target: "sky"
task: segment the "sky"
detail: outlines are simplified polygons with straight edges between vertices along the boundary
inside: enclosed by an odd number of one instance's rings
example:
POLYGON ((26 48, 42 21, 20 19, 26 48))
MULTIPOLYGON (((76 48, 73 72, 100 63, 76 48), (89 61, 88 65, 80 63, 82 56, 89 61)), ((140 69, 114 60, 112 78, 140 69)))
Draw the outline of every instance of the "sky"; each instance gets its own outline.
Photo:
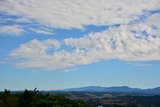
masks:
POLYGON ((142 88, 150 88, 159 87, 160 81, 159 74, 160 76, 160 0, 82 0, 7 0, 0 0, 0 90, 9 89, 14 90, 33 89, 36 87, 40 90, 46 90, 90 86, 101 86, 105 87, 116 86, 126 86, 142 88))

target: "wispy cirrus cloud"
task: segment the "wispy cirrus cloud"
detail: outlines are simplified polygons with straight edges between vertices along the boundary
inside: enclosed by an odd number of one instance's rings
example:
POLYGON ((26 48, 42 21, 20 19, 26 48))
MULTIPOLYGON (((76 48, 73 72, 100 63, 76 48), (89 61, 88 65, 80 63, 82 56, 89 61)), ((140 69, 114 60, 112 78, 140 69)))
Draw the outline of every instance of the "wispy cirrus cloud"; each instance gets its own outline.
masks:
POLYGON ((129 63, 133 66, 138 67, 151 67, 152 65, 151 64, 141 63, 129 63))
POLYGON ((38 34, 49 35, 54 35, 53 31, 49 31, 49 29, 40 28, 36 29, 38 28, 29 28, 29 31, 30 29, 33 33, 34 32, 38 34))
POLYGON ((6 25, 4 26, 0 26, 0 36, 12 35, 13 36, 20 36, 24 30, 23 29, 21 26, 13 25, 14 26, 10 25, 12 26, 6 25))

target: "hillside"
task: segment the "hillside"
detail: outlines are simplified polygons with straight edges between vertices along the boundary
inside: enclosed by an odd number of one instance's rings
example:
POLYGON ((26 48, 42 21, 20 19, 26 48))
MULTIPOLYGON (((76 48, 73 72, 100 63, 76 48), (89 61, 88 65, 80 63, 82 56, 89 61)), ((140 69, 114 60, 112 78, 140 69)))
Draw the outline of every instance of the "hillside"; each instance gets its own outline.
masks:
POLYGON ((112 87, 108 87, 92 86, 86 86, 88 87, 73 88, 64 89, 56 90, 50 90, 53 91, 60 91, 71 92, 69 91, 75 92, 73 91, 78 92, 100 92, 115 93, 136 93, 140 94, 141 92, 141 94, 156 95, 160 95, 160 87, 158 87, 150 89, 145 89, 135 88, 131 88, 127 86, 121 86, 117 87, 119 86, 112 87))

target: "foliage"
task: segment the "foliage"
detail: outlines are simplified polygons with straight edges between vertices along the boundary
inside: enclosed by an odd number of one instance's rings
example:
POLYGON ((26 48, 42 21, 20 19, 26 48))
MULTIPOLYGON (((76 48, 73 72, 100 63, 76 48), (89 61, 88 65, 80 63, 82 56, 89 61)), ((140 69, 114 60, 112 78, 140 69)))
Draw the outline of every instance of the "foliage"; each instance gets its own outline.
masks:
POLYGON ((0 107, 88 107, 88 105, 82 100, 72 100, 68 98, 61 96, 51 96, 48 94, 43 94, 43 93, 36 90, 36 87, 33 91, 31 90, 24 89, 26 90, 22 93, 16 94, 18 93, 14 94, 11 94, 10 90, 6 90, 2 93, 0 93, 0 107))

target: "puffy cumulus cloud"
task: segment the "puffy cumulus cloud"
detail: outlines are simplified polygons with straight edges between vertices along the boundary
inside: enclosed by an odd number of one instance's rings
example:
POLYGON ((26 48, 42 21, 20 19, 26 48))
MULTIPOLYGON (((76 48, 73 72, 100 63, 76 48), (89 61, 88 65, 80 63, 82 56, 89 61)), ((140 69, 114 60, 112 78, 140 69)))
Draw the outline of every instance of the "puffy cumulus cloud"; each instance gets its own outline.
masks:
POLYGON ((0 26, 0 36, 4 36, 9 35, 18 36, 23 32, 23 28, 20 26, 14 25, 12 26, 6 25, 4 26, 0 26))
POLYGON ((53 39, 52 40, 48 40, 44 41, 33 40, 25 44, 21 45, 21 47, 20 48, 13 51, 10 54, 12 57, 17 59, 17 66, 20 67, 38 68, 53 69, 62 69, 70 67, 77 65, 83 64, 87 64, 88 60, 87 62, 83 61, 83 59, 79 60, 81 57, 83 53, 78 50, 74 50, 73 52, 68 52, 64 50, 59 50, 61 43, 53 39))
POLYGON ((16 56, 18 63, 17 61, 17 66, 22 67, 38 68, 39 67, 49 69, 66 69, 74 67, 78 65, 83 65, 92 63, 98 61, 110 59, 118 59, 128 61, 135 61, 156 60, 160 60, 160 34, 159 30, 160 26, 160 18, 159 20, 160 14, 155 14, 150 17, 145 21, 139 23, 133 24, 123 24, 120 26, 116 28, 109 29, 102 32, 92 33, 83 37, 77 38, 68 38, 61 41, 54 40, 49 40, 43 41, 33 40, 27 43, 22 45, 17 49, 11 52, 10 55, 15 58, 16 56))
MULTIPOLYGON (((138 38, 133 34, 127 30, 126 31, 126 26, 123 26, 115 30, 107 31, 99 33, 97 33, 90 37, 88 37, 77 39, 66 39, 65 41, 68 45, 76 48, 77 49, 84 51, 87 55, 88 56, 87 59, 89 58, 94 61, 106 59, 112 59, 116 58, 129 61, 135 61, 154 60, 159 60, 160 58, 160 39, 153 39, 155 38, 151 36, 144 38, 146 39, 140 38, 138 38)), ((138 34, 136 35, 142 36, 144 36, 140 34, 138 34)))
POLYGON ((11 55, 17 57, 15 56, 19 56, 23 58, 27 58, 31 59, 29 58, 33 59, 31 58, 35 59, 33 58, 38 57, 40 58, 40 56, 47 55, 51 52, 48 51, 49 48, 51 51, 56 51, 56 49, 58 49, 60 47, 61 43, 54 39, 50 39, 45 41, 39 41, 35 39, 27 43, 22 45, 21 46, 19 49, 12 51, 11 55))
POLYGON ((160 7, 160 0, 108 0, 44 0, 1 0, 0 3, 0 12, 4 12, 8 14, 13 15, 20 16, 23 22, 23 18, 26 22, 26 19, 32 21, 36 21, 43 24, 57 28, 68 28, 66 29, 73 28, 83 28, 84 25, 106 25, 118 23, 127 23, 130 19, 137 18, 137 15, 141 13, 146 10, 159 9, 160 7))

